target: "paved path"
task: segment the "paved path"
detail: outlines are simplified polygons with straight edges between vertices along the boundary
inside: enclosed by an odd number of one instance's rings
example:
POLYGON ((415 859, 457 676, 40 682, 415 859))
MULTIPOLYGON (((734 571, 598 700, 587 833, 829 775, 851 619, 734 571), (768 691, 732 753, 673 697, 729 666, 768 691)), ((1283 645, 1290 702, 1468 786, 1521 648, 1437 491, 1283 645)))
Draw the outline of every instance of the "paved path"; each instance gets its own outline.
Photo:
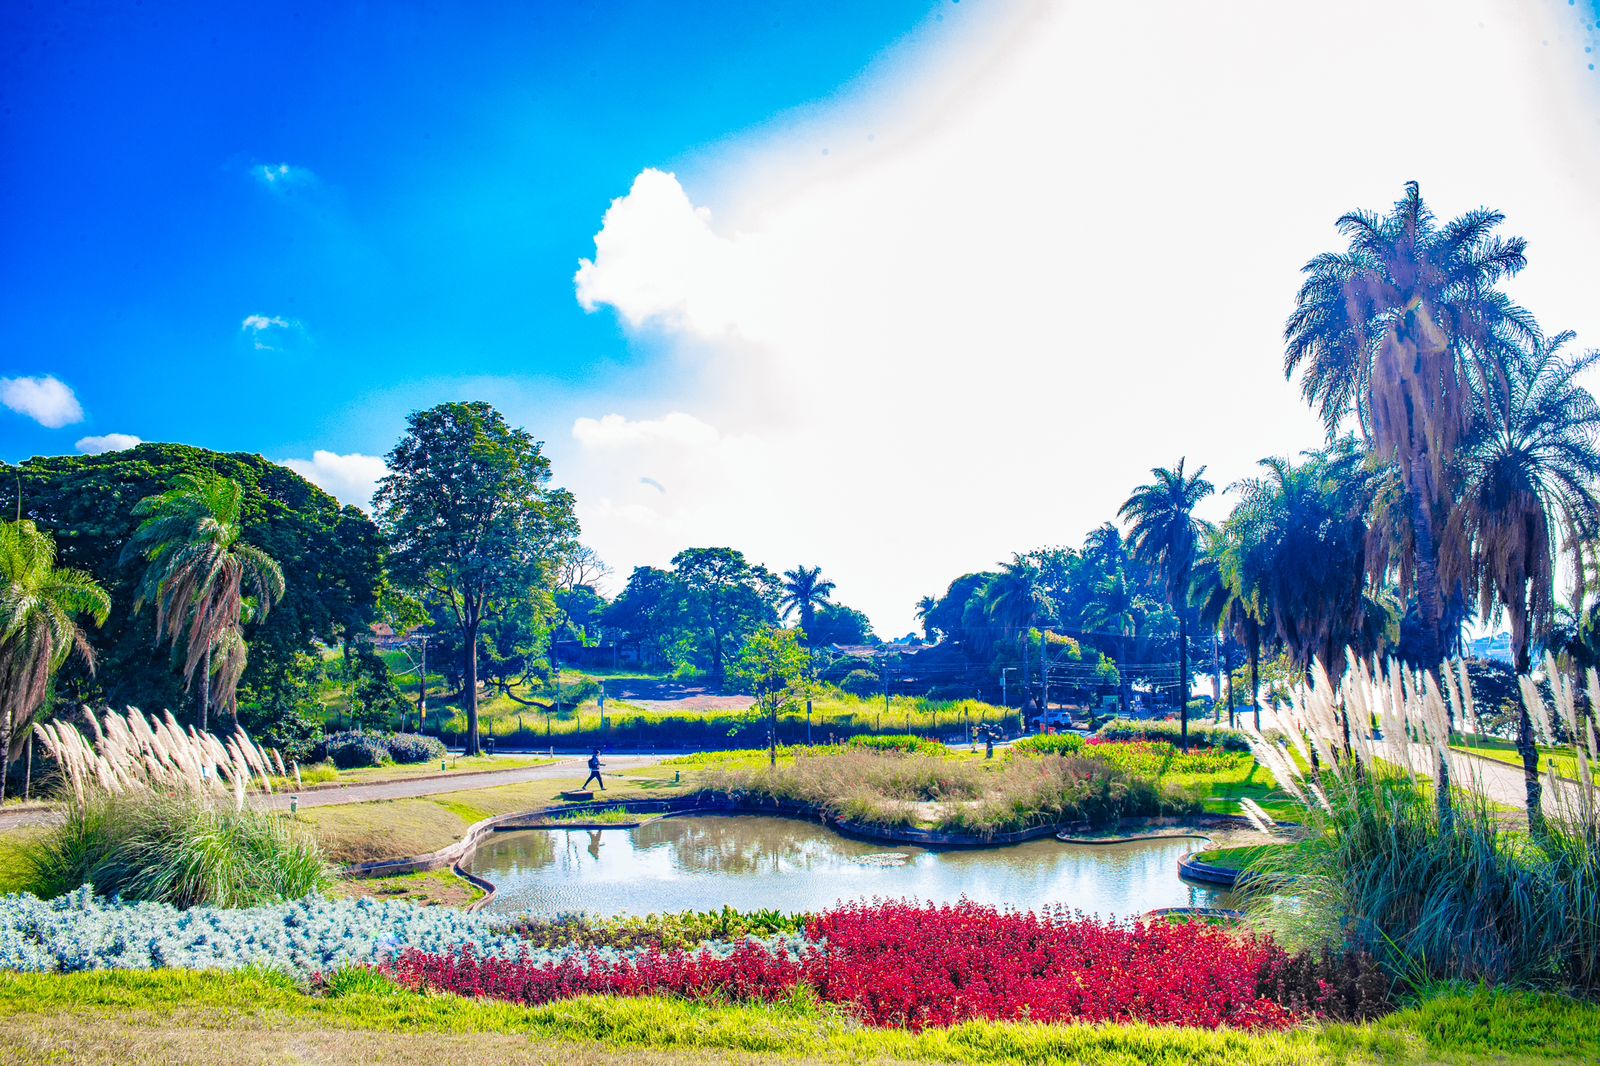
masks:
MULTIPOLYGON (((515 769, 465 772, 457 776, 416 778, 305 790, 298 793, 300 808, 419 797, 537 781, 570 778, 582 779, 587 773, 587 755, 558 755, 553 764, 515 769)), ((48 823, 55 816, 51 807, 0 812, 0 832, 21 827, 48 823)), ((608 755, 603 757, 604 773, 615 773, 652 765, 670 756, 666 754, 608 755)), ((269 809, 288 809, 290 792, 285 791, 255 798, 255 803, 269 809)))

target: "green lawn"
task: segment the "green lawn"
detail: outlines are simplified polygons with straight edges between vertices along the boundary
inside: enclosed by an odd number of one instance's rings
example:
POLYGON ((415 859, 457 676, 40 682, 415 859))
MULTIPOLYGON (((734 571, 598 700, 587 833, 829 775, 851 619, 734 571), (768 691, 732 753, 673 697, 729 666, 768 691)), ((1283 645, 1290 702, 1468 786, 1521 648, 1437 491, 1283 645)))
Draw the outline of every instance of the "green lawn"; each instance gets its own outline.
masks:
MULTIPOLYGON (((1451 747, 1455 750, 1472 754, 1516 767, 1519 771, 1522 767, 1522 757, 1513 742, 1489 736, 1458 734, 1453 738, 1451 747)), ((1539 768, 1542 774, 1553 764, 1558 777, 1574 780, 1580 778, 1576 759, 1569 749, 1539 746, 1539 768)))
POLYGON ((1054 1026, 1025 1023, 976 1023, 919 1033, 865 1028, 803 996, 779 1005, 716 1005, 657 998, 586 997, 533 1008, 440 995, 414 995, 374 981, 351 981, 343 995, 309 995, 288 978, 257 972, 233 974, 161 971, 0 976, 0 1060, 19 1063, 272 1063, 299 1061, 477 1066, 510 1062, 580 1062, 601 1064, 958 1062, 969 1063, 1088 1063, 1226 1066, 1333 1066, 1337 1064, 1545 1064, 1591 1062, 1600 1041, 1600 1007, 1554 996, 1477 990, 1446 994, 1372 1024, 1315 1026, 1269 1034, 1109 1025, 1054 1026))

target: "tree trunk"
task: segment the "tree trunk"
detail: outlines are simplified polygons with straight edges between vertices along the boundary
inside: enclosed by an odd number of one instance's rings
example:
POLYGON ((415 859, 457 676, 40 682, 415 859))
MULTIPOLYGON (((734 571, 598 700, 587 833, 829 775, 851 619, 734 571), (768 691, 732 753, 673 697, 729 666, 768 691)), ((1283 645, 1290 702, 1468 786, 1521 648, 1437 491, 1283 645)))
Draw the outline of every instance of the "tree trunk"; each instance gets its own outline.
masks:
POLYGON ((1250 626, 1250 680, 1251 702, 1254 719, 1254 728, 1258 734, 1261 728, 1259 685, 1260 635, 1258 623, 1252 620, 1250 626))
MULTIPOLYGON (((1545 836, 1546 826, 1542 808, 1542 787, 1538 772, 1538 752, 1531 716, 1524 700, 1520 706, 1518 723, 1517 748, 1522 760, 1527 808, 1526 813, 1530 834, 1537 839, 1545 836)), ((1513 648, 1516 671, 1519 676, 1528 674, 1530 666, 1530 656, 1525 638, 1513 648)), ((1518 627, 1513 626, 1514 633, 1518 627)))
MULTIPOLYGON (((1420 667, 1430 671, 1436 671, 1444 656, 1444 636, 1443 629, 1444 607, 1439 571, 1438 549, 1427 510, 1417 488, 1410 487, 1416 556, 1416 572, 1415 577, 1417 604, 1422 623, 1420 645, 1417 650, 1420 667)), ((1426 483, 1423 475, 1413 472, 1410 480, 1415 485, 1426 483)), ((1419 458, 1416 463, 1426 462, 1426 458, 1419 458)))
POLYGON ((479 625, 474 619, 463 626, 463 634, 466 644, 465 678, 463 694, 467 712, 467 729, 464 743, 465 755, 472 756, 479 754, 478 717, 478 681, 476 641, 479 625))
POLYGON ((23 798, 25 803, 31 799, 31 770, 33 741, 31 729, 25 743, 25 749, 24 761, 25 765, 24 778, 24 793, 23 798))
POLYGON ((12 733, 12 710, 8 707, 0 719, 0 804, 4 801, 6 793, 6 782, 10 761, 9 753, 12 733))
POLYGON ((206 732, 208 728, 208 715, 210 700, 210 684, 209 680, 210 666, 210 656, 209 649, 202 664, 202 673, 198 712, 200 733, 206 732))
POLYGON ((1179 635, 1180 666, 1178 684, 1178 698, 1180 714, 1180 750, 1186 750, 1188 746, 1188 711, 1187 706, 1188 684, 1188 664, 1186 630, 1186 621, 1180 609, 1178 613, 1180 630, 1179 635))

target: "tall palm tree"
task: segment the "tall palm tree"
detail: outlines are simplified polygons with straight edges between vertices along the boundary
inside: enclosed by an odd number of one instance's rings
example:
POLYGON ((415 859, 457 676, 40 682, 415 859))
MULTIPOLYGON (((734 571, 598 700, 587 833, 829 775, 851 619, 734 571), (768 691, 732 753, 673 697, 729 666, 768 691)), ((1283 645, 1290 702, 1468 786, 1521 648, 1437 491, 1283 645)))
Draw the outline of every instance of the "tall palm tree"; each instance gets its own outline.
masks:
POLYGON ((96 658, 77 620, 85 616, 102 626, 110 612, 110 597, 89 574, 79 570, 57 567, 54 540, 29 520, 0 523, 0 801, 5 795, 5 770, 21 750, 33 720, 46 698, 51 678, 74 651, 92 671, 96 658))
POLYGON ((1119 510, 1118 516, 1130 522, 1129 543, 1133 555, 1159 572, 1171 606, 1179 622, 1179 665, 1177 701, 1180 708, 1180 744, 1187 748, 1189 679, 1187 635, 1188 601, 1194 565, 1208 524, 1194 516, 1194 508, 1215 489, 1204 477, 1204 465, 1186 475, 1185 459, 1181 457, 1175 468, 1152 468, 1153 481, 1136 489, 1119 510))
MULTIPOLYGON (((989 581, 983 592, 983 608, 988 619, 1016 641, 1021 655, 1023 692, 1030 692, 1028 632, 1037 625, 1047 623, 1054 606, 1035 561, 1027 556, 1015 553, 989 581)), ((1045 668, 1041 651, 1041 680, 1045 668)))
POLYGON ((1387 216, 1358 210, 1340 217, 1337 228, 1349 241, 1345 251, 1318 255, 1303 267, 1306 276, 1285 329, 1285 374, 1302 371, 1302 394, 1318 410, 1331 437, 1352 411, 1376 459, 1396 465, 1407 495, 1410 552, 1394 560, 1403 592, 1415 594, 1423 632, 1416 655, 1427 669, 1435 668, 1452 642, 1447 601, 1466 594, 1462 585, 1441 577, 1441 542, 1456 490, 1450 460, 1471 423, 1473 383, 1483 390, 1500 377, 1507 341, 1535 341, 1539 332, 1531 317, 1495 287, 1525 265, 1525 241, 1496 235, 1503 214, 1480 207, 1440 226, 1412 181, 1387 216))
MULTIPOLYGON (((1500 607, 1508 616, 1514 665, 1519 675, 1530 671, 1532 642, 1547 641, 1555 618, 1556 563, 1563 551, 1569 554, 1575 579, 1581 584, 1586 569, 1582 550, 1600 535, 1600 508, 1595 489, 1600 477, 1600 404, 1576 379, 1600 360, 1600 351, 1568 359, 1559 352, 1573 335, 1564 333, 1531 347, 1506 365, 1504 376, 1481 397, 1481 413, 1461 450, 1462 492, 1447 529, 1454 556, 1468 561, 1462 574, 1477 594, 1480 616, 1488 619, 1500 607)), ((1523 760, 1530 830, 1543 831, 1537 751, 1531 721, 1525 706, 1519 719, 1518 746, 1523 760)))
POLYGON ((1131 650, 1138 637, 1140 628, 1148 613, 1148 604, 1139 593, 1139 589, 1123 568, 1119 567, 1105 577, 1093 588, 1093 597, 1084 607, 1081 621, 1091 630, 1116 635, 1119 679, 1119 702, 1121 713, 1126 714, 1128 709, 1129 668, 1132 662, 1131 650))
POLYGON ((1369 531, 1365 519, 1367 486, 1337 451, 1309 453, 1299 466, 1281 458, 1262 459, 1265 475, 1240 483, 1241 501, 1227 524, 1238 545, 1238 558, 1224 564, 1236 577, 1243 600, 1262 619, 1270 618, 1293 663, 1303 671, 1318 660, 1335 679, 1344 672, 1346 648, 1361 654, 1375 653, 1394 639, 1398 625, 1390 598, 1367 589, 1369 531))
POLYGON ((808 644, 817 610, 828 603, 836 587, 834 582, 821 577, 820 567, 799 566, 784 573, 778 606, 781 618, 786 619, 798 611, 800 628, 808 644))
POLYGON ((253 616, 264 617, 284 592, 284 578, 278 563, 258 548, 243 541, 241 520, 243 490, 237 481, 207 473, 179 473, 168 490, 139 501, 133 514, 143 519, 124 549, 124 559, 142 558, 145 568, 135 603, 135 611, 154 603, 158 640, 171 641, 175 657, 182 646, 184 683, 191 686, 198 671, 201 682, 198 717, 201 730, 207 728, 210 706, 232 712, 236 706, 237 685, 247 659, 241 626, 253 616))
POLYGON ((936 630, 931 621, 932 616, 937 609, 939 601, 931 595, 925 595, 919 599, 915 611, 915 616, 922 624, 925 637, 929 642, 937 641, 936 630))

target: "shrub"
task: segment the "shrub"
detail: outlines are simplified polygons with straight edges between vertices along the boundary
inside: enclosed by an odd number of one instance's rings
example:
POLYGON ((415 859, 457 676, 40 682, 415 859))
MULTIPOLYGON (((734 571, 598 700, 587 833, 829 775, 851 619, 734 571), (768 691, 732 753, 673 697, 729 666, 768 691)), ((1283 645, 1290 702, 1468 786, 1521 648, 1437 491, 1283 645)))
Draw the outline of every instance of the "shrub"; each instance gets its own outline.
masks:
POLYGON ((389 747, 380 735, 361 731, 345 731, 329 735, 322 744, 322 757, 332 761, 339 769, 349 769, 381 765, 390 758, 389 747))
POLYGON ((319 847, 298 825, 279 815, 249 808, 233 809, 193 795, 138 793, 116 794, 92 793, 85 800, 69 799, 63 820, 23 848, 29 887, 41 897, 54 897, 88 884, 131 900, 154 901, 185 908, 205 903, 225 907, 250 906, 302 897, 327 885, 327 876, 319 847))
POLYGON ((404 733, 391 733, 384 738, 390 756, 395 763, 409 764, 424 763, 444 759, 447 753, 444 744, 436 738, 418 734, 404 733))
MULTIPOLYGON (((1102 725, 1093 735, 1103 740, 1114 741, 1129 741, 1146 740, 1178 743, 1181 733, 1180 723, 1172 720, 1150 720, 1114 719, 1102 725)), ((1221 726, 1191 720, 1189 724, 1189 741, 1191 746, 1201 745, 1239 753, 1249 753, 1250 747, 1247 737, 1240 731, 1221 726)))
POLYGON ((839 687, 846 692, 857 697, 867 697, 882 691, 882 682, 878 676, 866 670, 857 669, 849 672, 839 683, 839 687))
POLYGON ((889 734, 874 736, 859 736, 851 738, 848 742, 849 747, 881 752, 893 752, 939 756, 946 754, 946 749, 941 743, 917 736, 902 734, 889 734))
POLYGON ((1013 743, 1008 750, 1012 753, 1023 755, 1042 755, 1046 754, 1065 755, 1081 754, 1085 748, 1085 741, 1083 737, 1069 733, 1059 734, 1038 734, 1026 737, 1013 743))
POLYGON ((620 949, 653 948, 669 950, 696 948, 713 941, 729 941, 752 937, 795 936, 803 933, 810 916, 769 910, 742 912, 726 906, 719 910, 600 918, 584 915, 566 915, 555 918, 523 917, 512 928, 532 946, 544 948, 567 946, 580 948, 605 947, 620 949))
MULTIPOLYGON (((294 902, 236 910, 201 906, 184 911, 161 903, 140 903, 96 897, 88 886, 47 902, 27 893, 0 897, 0 970, 54 972, 107 969, 235 969, 256 964, 305 977, 347 965, 375 963, 411 946, 447 952, 471 945, 481 954, 521 954, 529 950, 527 943, 505 931, 504 923, 443 908, 369 900, 332 900, 316 894, 294 902)), ((566 956, 534 951, 532 957, 549 961, 566 956)))

